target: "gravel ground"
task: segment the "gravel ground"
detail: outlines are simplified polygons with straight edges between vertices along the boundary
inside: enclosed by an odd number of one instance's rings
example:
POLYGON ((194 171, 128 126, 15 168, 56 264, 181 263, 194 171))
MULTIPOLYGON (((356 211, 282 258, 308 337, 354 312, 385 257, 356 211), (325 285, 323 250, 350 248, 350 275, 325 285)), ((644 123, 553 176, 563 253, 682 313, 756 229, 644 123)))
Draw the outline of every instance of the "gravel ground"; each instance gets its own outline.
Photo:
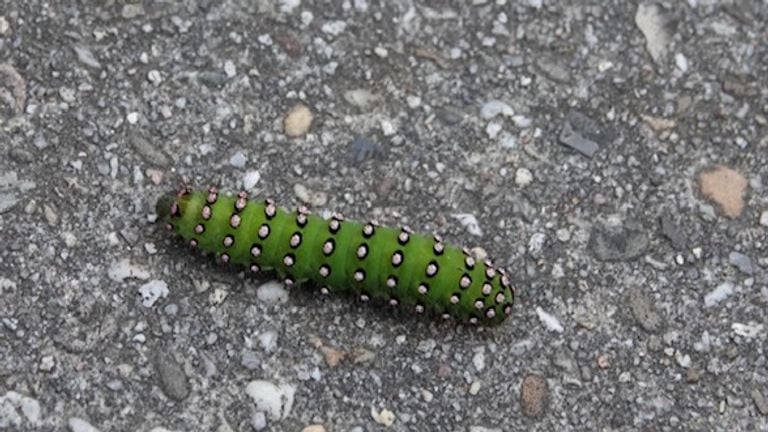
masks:
POLYGON ((768 3, 755 1, 668 0, 657 4, 483 0, 444 2, 411 1, 189 0, 178 2, 53 2, 0 0, 0 393, 0 430, 81 431, 317 431, 700 430, 768 430, 768 377, 766 355, 768 272, 768 3), (197 187, 248 188, 289 208, 306 202, 317 211, 340 211, 350 217, 412 227, 488 254, 512 273, 519 299, 512 317, 498 328, 476 328, 364 306, 341 296, 325 298, 310 290, 287 290, 267 277, 253 278, 192 253, 153 223, 154 200, 185 181, 197 187))

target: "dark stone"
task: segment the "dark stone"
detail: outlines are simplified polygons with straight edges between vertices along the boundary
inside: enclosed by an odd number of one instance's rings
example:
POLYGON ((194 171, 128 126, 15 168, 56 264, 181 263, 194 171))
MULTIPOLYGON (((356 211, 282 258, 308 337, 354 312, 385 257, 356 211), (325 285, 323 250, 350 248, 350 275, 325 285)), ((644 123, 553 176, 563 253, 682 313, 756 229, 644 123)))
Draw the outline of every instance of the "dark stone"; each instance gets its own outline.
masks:
POLYGON ((571 110, 566 116, 559 138, 560 143, 576 150, 588 157, 592 157, 599 147, 610 139, 609 135, 604 131, 602 131, 597 123, 579 111, 571 110))
POLYGON ((170 159, 164 152, 151 144, 145 139, 138 135, 132 136, 132 144, 134 149, 147 163, 161 167, 166 167, 170 165, 170 159))
POLYGON ((375 159, 384 156, 385 152, 383 147, 376 142, 364 137, 356 137, 351 144, 351 149, 353 160, 358 163, 370 159, 375 159))
POLYGON ((627 223, 627 224, 615 226, 610 226, 603 224, 599 224, 594 227, 590 236, 589 246, 599 261, 627 261, 635 259, 643 255, 649 244, 648 235, 642 227, 627 223))
POLYGON ((670 242, 676 250, 687 250, 687 240, 681 231, 679 227, 675 222, 670 214, 669 210, 665 210, 663 214, 659 217, 660 221, 662 233, 670 242))
POLYGON ((649 333, 657 333, 663 328, 663 322, 654 303, 654 299, 644 287, 637 286, 631 288, 629 295, 629 303, 632 314, 639 326, 649 333))
POLYGON ((160 351, 155 358, 154 366, 160 381, 160 386, 168 398, 177 401, 182 401, 188 396, 190 391, 187 378, 181 366, 170 352, 160 351))

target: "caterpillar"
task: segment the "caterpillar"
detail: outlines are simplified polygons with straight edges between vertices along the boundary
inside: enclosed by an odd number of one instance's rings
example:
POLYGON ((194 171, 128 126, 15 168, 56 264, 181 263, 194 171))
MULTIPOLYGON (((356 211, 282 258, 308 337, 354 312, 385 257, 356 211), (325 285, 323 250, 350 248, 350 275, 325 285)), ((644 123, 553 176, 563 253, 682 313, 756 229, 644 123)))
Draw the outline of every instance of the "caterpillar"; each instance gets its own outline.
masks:
POLYGON ((472 324, 497 325, 513 312, 514 290, 504 270, 495 268, 489 260, 476 260, 467 249, 448 245, 439 237, 416 234, 406 226, 398 229, 381 226, 374 221, 363 223, 345 219, 338 213, 327 219, 311 214, 304 205, 291 212, 277 206, 272 199, 253 200, 243 190, 236 195, 221 193, 216 188, 194 191, 186 185, 180 191, 166 194, 156 202, 157 220, 194 247, 214 254, 220 262, 240 265, 253 272, 275 271, 288 287, 306 282, 313 282, 323 295, 333 292, 351 292, 364 302, 376 302, 409 309, 418 314, 430 313, 472 324))

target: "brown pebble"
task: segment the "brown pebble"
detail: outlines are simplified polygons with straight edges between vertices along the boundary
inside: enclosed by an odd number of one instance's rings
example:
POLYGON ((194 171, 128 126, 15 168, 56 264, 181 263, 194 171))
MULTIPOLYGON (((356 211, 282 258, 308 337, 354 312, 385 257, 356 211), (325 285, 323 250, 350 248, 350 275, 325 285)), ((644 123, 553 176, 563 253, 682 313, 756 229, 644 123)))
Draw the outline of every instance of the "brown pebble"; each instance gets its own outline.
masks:
POLYGON ((286 136, 293 138, 297 138, 306 134, 310 127, 313 119, 313 113, 306 105, 299 103, 290 109, 285 118, 284 123, 284 128, 286 136))
POLYGON ((713 168, 702 171, 699 175, 699 185, 701 193, 705 197, 711 202, 717 205, 722 213, 729 218, 736 218, 741 215, 744 207, 744 196, 747 186, 747 181, 742 174, 731 168, 722 165, 718 165, 713 168))
POLYGON ((542 415, 546 407, 549 396, 549 390, 545 378, 539 375, 531 374, 527 374, 523 380, 521 388, 521 393, 522 411, 525 416, 530 417, 538 417, 542 415))
POLYGON ((686 382, 693 384, 694 383, 698 382, 700 378, 700 373, 697 369, 693 368, 690 368, 686 370, 686 382))
POLYGON ((320 352, 324 355, 326 363, 329 367, 335 367, 346 357, 346 353, 342 351, 332 347, 327 346, 323 346, 319 348, 320 352))

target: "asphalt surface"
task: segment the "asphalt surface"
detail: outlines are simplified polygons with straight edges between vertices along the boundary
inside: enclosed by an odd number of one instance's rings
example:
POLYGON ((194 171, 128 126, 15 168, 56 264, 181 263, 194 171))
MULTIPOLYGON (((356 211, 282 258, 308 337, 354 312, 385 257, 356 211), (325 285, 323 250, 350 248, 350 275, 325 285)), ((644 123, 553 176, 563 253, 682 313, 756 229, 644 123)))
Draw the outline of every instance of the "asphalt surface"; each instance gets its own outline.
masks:
POLYGON ((394 2, 345 1, 19 2, 3 0, 0 11, 0 431, 291 431, 728 430, 768 430, 766 336, 768 296, 768 3, 691 0, 653 4, 541 1, 394 2), (343 296, 325 298, 309 289, 286 290, 267 276, 255 278, 217 264, 179 244, 154 223, 155 200, 183 182, 274 197, 285 208, 308 204, 317 212, 408 226, 489 255, 512 274, 519 298, 512 317, 498 328, 476 328, 370 307, 343 296))

